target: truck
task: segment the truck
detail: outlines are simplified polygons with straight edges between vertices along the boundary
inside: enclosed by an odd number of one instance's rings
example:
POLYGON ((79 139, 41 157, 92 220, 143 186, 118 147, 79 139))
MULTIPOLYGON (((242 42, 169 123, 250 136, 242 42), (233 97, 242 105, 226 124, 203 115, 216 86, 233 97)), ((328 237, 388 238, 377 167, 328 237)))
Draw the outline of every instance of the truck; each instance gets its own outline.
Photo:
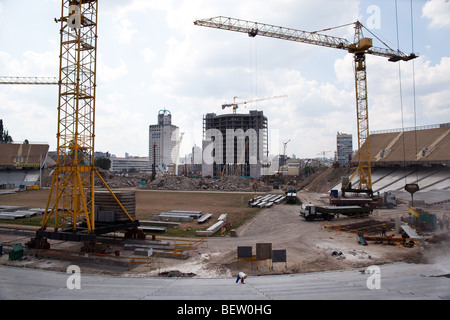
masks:
POLYGON ((369 215, 373 213, 373 208, 368 206, 363 207, 359 206, 317 206, 310 204, 302 204, 300 211, 300 215, 307 221, 313 221, 319 219, 328 220, 326 221, 332 220, 338 215, 352 216, 361 215, 369 215))
POLYGON ((286 191, 286 203, 292 204, 296 204, 297 202, 297 190, 295 189, 290 189, 286 191))

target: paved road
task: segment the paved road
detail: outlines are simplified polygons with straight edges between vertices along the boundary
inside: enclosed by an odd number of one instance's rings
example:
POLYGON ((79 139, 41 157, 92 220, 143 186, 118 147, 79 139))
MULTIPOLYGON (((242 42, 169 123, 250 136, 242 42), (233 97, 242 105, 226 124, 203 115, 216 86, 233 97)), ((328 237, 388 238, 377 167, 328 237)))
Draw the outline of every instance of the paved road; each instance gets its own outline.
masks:
POLYGON ((450 279, 442 276, 445 272, 434 266, 399 263, 381 266, 379 270, 379 282, 376 281, 377 274, 366 274, 356 270, 326 272, 306 274, 252 277, 248 278, 245 285, 235 283, 235 279, 155 278, 131 278, 93 275, 80 273, 79 281, 68 281, 71 285, 80 284, 81 289, 68 290, 67 282, 71 274, 0 266, 0 300, 45 300, 49 299, 68 300, 118 300, 265 300, 325 300, 376 300, 395 299, 446 300, 450 299, 450 279), (368 289, 368 284, 379 285, 379 289, 368 289))

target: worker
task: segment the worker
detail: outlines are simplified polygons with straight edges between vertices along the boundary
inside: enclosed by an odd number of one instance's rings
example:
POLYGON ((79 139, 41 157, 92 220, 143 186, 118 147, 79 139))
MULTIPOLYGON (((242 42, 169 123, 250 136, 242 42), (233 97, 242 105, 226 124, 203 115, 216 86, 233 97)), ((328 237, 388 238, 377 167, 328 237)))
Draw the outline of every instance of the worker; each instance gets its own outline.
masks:
POLYGON ((386 234, 387 228, 386 224, 383 224, 382 227, 381 233, 381 237, 386 237, 386 234))
POLYGON ((236 283, 240 282, 238 281, 240 280, 242 284, 245 284, 244 280, 248 277, 247 276, 244 272, 239 272, 238 277, 237 275, 236 283))

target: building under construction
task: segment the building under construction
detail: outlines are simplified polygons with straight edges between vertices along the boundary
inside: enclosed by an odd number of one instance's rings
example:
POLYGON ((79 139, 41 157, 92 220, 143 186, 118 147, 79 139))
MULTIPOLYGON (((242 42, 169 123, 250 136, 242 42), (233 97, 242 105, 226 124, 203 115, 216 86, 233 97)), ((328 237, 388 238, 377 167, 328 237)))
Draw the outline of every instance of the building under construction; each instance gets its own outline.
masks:
POLYGON ((213 176, 234 175, 258 178, 262 175, 262 169, 268 165, 267 157, 268 145, 268 120, 262 111, 250 111, 249 114, 233 114, 217 115, 213 113, 207 114, 203 120, 203 159, 202 168, 203 176, 213 176))

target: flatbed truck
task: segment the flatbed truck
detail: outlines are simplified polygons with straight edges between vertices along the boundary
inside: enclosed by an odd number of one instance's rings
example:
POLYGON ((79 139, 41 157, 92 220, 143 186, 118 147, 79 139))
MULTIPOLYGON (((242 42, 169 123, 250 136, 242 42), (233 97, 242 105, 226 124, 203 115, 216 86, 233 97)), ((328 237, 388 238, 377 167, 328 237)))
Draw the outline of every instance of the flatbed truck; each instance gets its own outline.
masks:
POLYGON ((303 204, 300 211, 300 215, 307 221, 313 221, 319 219, 328 220, 332 220, 338 215, 352 216, 363 215, 369 215, 373 213, 373 208, 369 207, 351 206, 317 206, 310 204, 303 204))

